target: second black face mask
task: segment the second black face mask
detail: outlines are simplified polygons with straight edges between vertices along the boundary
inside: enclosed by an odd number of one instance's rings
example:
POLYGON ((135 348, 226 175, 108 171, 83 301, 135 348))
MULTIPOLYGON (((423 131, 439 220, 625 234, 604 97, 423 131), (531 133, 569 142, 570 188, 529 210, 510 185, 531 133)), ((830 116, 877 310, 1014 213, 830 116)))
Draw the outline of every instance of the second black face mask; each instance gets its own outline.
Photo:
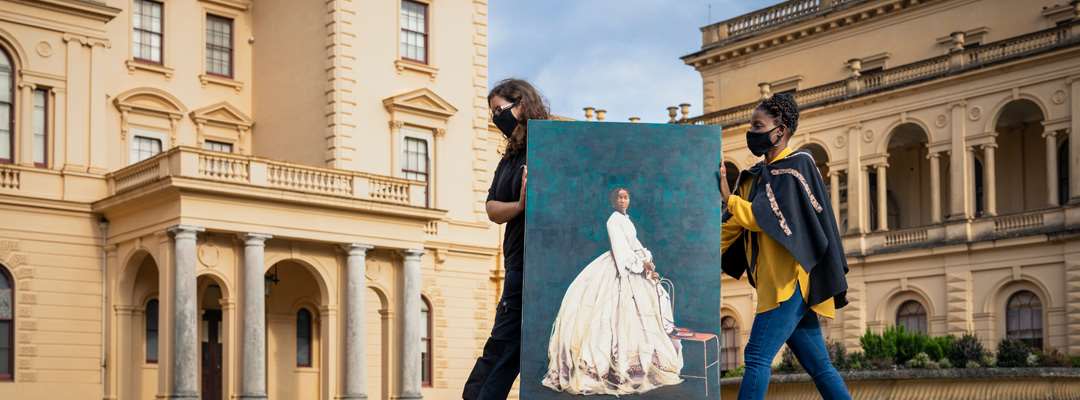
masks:
POLYGON ((510 107, 494 115, 493 120, 494 123, 506 137, 510 138, 519 122, 517 120, 514 116, 510 107))
POLYGON ((770 134, 780 126, 778 126, 764 132, 746 131, 746 140, 747 146, 751 153, 759 157, 764 155, 772 148, 777 145, 772 142, 770 134))

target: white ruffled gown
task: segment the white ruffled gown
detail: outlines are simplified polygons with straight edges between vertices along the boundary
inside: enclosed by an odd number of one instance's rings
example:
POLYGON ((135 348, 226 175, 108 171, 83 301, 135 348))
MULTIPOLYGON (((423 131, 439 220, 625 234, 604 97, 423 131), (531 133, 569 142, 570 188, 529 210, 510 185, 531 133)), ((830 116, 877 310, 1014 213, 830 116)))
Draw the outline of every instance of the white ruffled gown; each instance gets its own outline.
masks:
POLYGON ((635 228, 628 216, 616 211, 609 218, 606 225, 612 249, 595 259, 582 270, 566 291, 552 329, 548 353, 549 365, 542 384, 551 389, 572 394, 598 394, 619 395, 643 393, 661 386, 678 384, 683 381, 679 376, 683 363, 681 344, 666 333, 674 329, 669 295, 658 283, 646 277, 644 263, 652 261, 652 253, 638 241, 635 228))

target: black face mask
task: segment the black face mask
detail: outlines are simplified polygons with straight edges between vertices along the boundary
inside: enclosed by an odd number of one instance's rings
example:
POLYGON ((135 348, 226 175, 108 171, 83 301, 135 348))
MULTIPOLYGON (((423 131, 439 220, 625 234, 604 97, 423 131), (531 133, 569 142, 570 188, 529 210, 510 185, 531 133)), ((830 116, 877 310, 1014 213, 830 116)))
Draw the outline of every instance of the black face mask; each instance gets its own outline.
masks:
POLYGON ((772 129, 763 132, 747 131, 746 134, 746 141, 748 148, 754 155, 759 157, 764 155, 771 149, 778 144, 773 143, 770 134, 780 126, 777 126, 772 129))
POLYGON ((514 116, 511 109, 517 104, 514 104, 498 112, 493 117, 493 122, 508 139, 513 133, 519 121, 514 116))

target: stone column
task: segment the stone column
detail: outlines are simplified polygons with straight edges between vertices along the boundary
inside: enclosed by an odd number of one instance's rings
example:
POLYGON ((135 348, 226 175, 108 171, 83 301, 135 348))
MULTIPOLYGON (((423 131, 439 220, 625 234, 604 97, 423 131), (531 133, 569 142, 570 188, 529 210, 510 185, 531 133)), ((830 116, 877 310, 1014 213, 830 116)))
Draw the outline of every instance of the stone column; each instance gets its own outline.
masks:
POLYGON ((242 356, 240 390, 239 399, 267 399, 266 370, 266 342, 265 297, 265 241, 271 238, 271 235, 254 233, 240 235, 245 244, 243 272, 242 329, 242 356))
POLYGON ((838 227, 839 227, 841 222, 840 211, 840 199, 839 178, 840 172, 839 170, 831 169, 828 174, 830 179, 830 198, 833 211, 838 227))
MULTIPOLYGON (((102 173, 108 172, 107 152, 109 144, 108 137, 112 132, 107 130, 106 121, 110 117, 107 111, 106 82, 104 76, 107 72, 106 66, 109 61, 105 52, 109 42, 98 40, 90 40, 90 64, 91 70, 89 108, 89 172, 102 173)), ((169 146, 174 146, 178 143, 170 143, 169 146)))
POLYGON ((985 212, 987 216, 992 216, 996 215, 996 175, 995 152, 996 144, 987 144, 983 146, 984 156, 983 171, 985 212))
POLYGON ((940 165, 940 152, 930 152, 927 156, 930 164, 931 206, 931 222, 935 224, 942 222, 941 205, 941 197, 940 182, 941 178, 940 165))
POLYGON ((949 175, 950 179, 949 186, 950 199, 947 220, 965 220, 969 217, 972 209, 968 207, 970 199, 968 188, 969 183, 968 165, 971 161, 966 156, 967 149, 965 144, 966 138, 966 103, 962 101, 950 104, 951 125, 950 140, 951 138, 950 151, 949 175))
POLYGON ((1057 131, 1049 130, 1043 133, 1046 146, 1046 165, 1047 187, 1047 204, 1052 207, 1059 206, 1058 170, 1057 166, 1058 162, 1057 151, 1057 131))
POLYGON ((424 249, 410 249, 404 251, 403 280, 402 304, 403 308, 401 312, 402 328, 400 392, 398 399, 422 399, 421 388, 421 328, 420 324, 424 322, 420 313, 421 307, 421 259, 424 253, 424 249))
POLYGON ((9 133, 15 137, 15 147, 11 148, 12 159, 18 164, 31 167, 34 166, 33 153, 33 127, 34 93, 36 85, 24 82, 18 85, 20 94, 18 102, 22 103, 21 110, 17 110, 19 113, 18 118, 21 120, 20 129, 9 133))
POLYGON ((366 391, 365 370, 366 363, 365 350, 366 337, 365 322, 366 311, 365 304, 366 285, 365 281, 366 267, 366 253, 374 246, 354 243, 342 246, 348 253, 346 267, 347 286, 346 290, 345 333, 345 355, 344 388, 340 399, 367 399, 366 391))
POLYGON ((1070 87, 1069 95, 1070 111, 1071 118, 1069 128, 1069 181, 1069 204, 1080 204, 1080 116, 1080 83, 1080 76, 1073 76, 1068 79, 1068 83, 1070 87))
MULTIPOLYGON (((977 194, 975 190, 975 163, 976 159, 975 154, 976 150, 976 146, 966 146, 965 151, 962 156, 968 166, 965 170, 966 182, 970 182, 963 189, 964 195, 967 200, 965 207, 965 215, 969 218, 974 217, 977 211, 977 194)), ((986 166, 984 162, 983 167, 985 177, 986 166)), ((984 181, 984 195, 986 192, 986 184, 984 181)))
POLYGON ((175 399, 188 399, 197 400, 199 396, 199 381, 198 377, 199 365, 196 281, 196 234, 205 230, 201 227, 186 225, 177 225, 168 229, 174 238, 174 261, 172 266, 173 290, 171 312, 173 335, 171 366, 172 388, 166 398, 175 399))
POLYGON ((887 207, 887 181, 886 176, 888 164, 883 162, 876 165, 877 173, 876 172, 877 184, 878 216, 878 231, 885 231, 889 230, 887 216, 888 216, 887 207))
POLYGON ((861 125, 857 124, 848 129, 847 139, 845 141, 848 148, 848 165, 846 169, 848 198, 848 233, 865 233, 864 217, 865 211, 863 199, 867 196, 863 191, 864 186, 863 171, 860 161, 860 144, 862 140, 861 125))

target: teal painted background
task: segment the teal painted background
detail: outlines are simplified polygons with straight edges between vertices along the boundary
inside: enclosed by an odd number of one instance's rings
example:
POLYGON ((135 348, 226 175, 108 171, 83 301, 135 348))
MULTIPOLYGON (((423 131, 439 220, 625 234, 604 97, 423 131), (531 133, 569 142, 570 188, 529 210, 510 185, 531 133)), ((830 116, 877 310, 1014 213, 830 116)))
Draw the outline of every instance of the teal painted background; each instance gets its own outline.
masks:
MULTIPOLYGON (((522 399, 616 398, 612 396, 573 396, 553 391, 539 384, 547 369, 547 351, 550 332, 565 291, 581 269, 610 248, 605 223, 613 211, 608 198, 609 192, 620 185, 631 191, 630 217, 638 231, 638 239, 653 253, 658 272, 675 283, 676 325, 698 331, 720 334, 720 247, 721 213, 719 196, 714 175, 721 158, 721 136, 719 127, 666 124, 546 121, 529 121, 527 218, 523 320, 521 394, 522 399)), ((657 389, 645 394, 625 397, 637 399, 707 398, 685 384, 657 389)))

